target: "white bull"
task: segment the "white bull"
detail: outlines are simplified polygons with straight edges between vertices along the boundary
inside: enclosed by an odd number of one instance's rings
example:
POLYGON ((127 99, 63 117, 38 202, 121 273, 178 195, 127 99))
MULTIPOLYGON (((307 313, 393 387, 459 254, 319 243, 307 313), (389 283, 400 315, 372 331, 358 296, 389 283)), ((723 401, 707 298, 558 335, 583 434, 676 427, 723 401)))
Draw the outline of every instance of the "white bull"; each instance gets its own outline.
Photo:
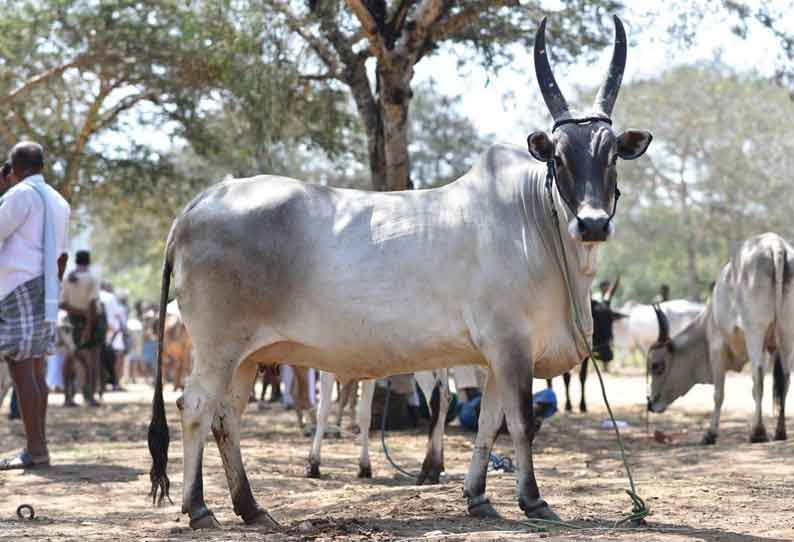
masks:
POLYGON ((739 371, 749 360, 752 371, 755 408, 750 435, 751 442, 763 442, 768 440, 762 416, 763 383, 765 367, 771 359, 775 359, 774 394, 778 417, 775 438, 782 441, 786 438, 785 415, 785 402, 791 371, 794 366, 794 330, 791 326, 794 316, 794 247, 774 233, 769 233, 747 239, 729 262, 723 267, 706 308, 690 326, 670 339, 663 313, 659 314, 661 334, 647 356, 653 381, 648 408, 654 412, 662 412, 677 398, 683 395, 696 383, 714 383, 714 409, 710 426, 703 439, 703 444, 715 444, 718 435, 720 412, 723 400, 725 375, 728 370, 739 371))
MULTIPOLYGON (((438 483, 444 469, 443 458, 443 441, 445 424, 449 400, 448 373, 446 369, 435 371, 423 371, 415 374, 416 381, 425 397, 431 416, 427 451, 416 484, 438 483), (433 391, 438 388, 437 400, 433 401, 433 391)), ((317 424, 307 467, 307 477, 320 478, 321 450, 322 440, 326 432, 332 399, 332 392, 336 379, 335 375, 321 370, 320 380, 321 388, 317 418, 317 424)), ((362 395, 358 405, 357 423, 360 429, 360 441, 361 445, 358 478, 372 478, 372 471, 369 453, 369 435, 372 412, 372 404, 375 388, 375 380, 363 380, 362 385, 362 395)))
MULTIPOLYGON (((464 489, 471 515, 497 516, 484 493, 490 450, 505 415, 516 450, 518 503, 529 518, 558 518, 540 495, 531 460, 535 425, 532 403, 532 379, 559 376, 584 360, 592 327, 589 298, 599 244, 608 238, 616 204, 617 158, 633 159, 642 155, 652 140, 648 131, 630 130, 616 136, 610 119, 625 65, 626 35, 617 17, 615 47, 610 70, 588 117, 574 119, 553 77, 546 53, 543 21, 535 40, 535 66, 543 96, 557 124, 550 134, 536 131, 527 138, 531 155, 549 165, 535 163, 524 148, 493 145, 466 175, 445 187, 429 190, 383 193, 328 188, 281 177, 263 176, 222 182, 195 198, 173 224, 166 246, 160 309, 165 308, 172 270, 181 314, 194 342, 195 364, 180 401, 184 462, 183 508, 194 528, 219 527, 203 498, 202 457, 205 436, 211 427, 220 451, 235 511, 247 523, 275 524, 270 515, 255 502, 244 468, 239 447, 240 421, 259 364, 291 363, 334 373, 342 380, 368 379, 468 364, 486 367, 489 376, 484 390, 478 433, 464 489), (571 298, 581 307, 584 337, 574 328, 571 298), (560 264, 564 257, 570 268, 570 280, 566 282, 560 264), (547 169, 556 173, 556 182, 546 189, 547 169)), ((168 435, 159 374, 149 433, 153 498, 168 491, 166 471, 168 435)))
MULTIPOLYGON (((658 337, 659 328, 655 311, 652 305, 636 304, 628 304, 619 309, 620 313, 628 315, 627 318, 615 321, 613 328, 614 348, 631 353, 638 350, 645 356, 658 337)), ((682 330, 701 313, 705 306, 704 304, 682 299, 664 301, 658 305, 667 317, 670 327, 670 333, 674 335, 682 330)))

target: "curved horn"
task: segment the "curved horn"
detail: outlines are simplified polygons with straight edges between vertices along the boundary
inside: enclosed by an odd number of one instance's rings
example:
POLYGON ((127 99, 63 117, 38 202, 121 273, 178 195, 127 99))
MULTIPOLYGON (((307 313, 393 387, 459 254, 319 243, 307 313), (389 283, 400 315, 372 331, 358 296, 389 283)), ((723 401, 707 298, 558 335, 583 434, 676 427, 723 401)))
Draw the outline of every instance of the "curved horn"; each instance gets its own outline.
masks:
POLYGON ((615 14, 614 18, 615 30, 615 36, 613 54, 608 73, 598 92, 593 105, 595 111, 602 113, 608 117, 611 116, 620 88, 625 67, 627 54, 627 40, 624 27, 620 19, 615 14))
POLYGON ((669 321, 666 315, 663 311, 658 304, 654 304, 653 307, 656 314, 657 319, 659 327, 659 335, 657 341, 659 343, 667 343, 670 339, 670 333, 669 335, 670 328, 669 321))
POLYGON ((544 100, 552 116, 555 121, 570 117, 568 109, 568 105, 562 93, 557 84, 550 66, 548 56, 548 51, 545 38, 546 18, 544 16, 536 33, 534 49, 534 62, 537 80, 544 100))
POLYGON ((616 278, 616 279, 607 293, 604 301, 609 305, 611 305, 611 302, 614 295, 619 286, 621 277, 619 273, 616 278))

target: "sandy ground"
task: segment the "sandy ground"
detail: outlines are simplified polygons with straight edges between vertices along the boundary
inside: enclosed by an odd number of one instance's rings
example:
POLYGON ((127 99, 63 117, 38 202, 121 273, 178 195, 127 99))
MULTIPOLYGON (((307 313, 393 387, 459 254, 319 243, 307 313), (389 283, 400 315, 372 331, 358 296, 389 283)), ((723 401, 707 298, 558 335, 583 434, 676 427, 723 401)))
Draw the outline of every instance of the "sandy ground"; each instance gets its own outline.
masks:
MULTIPOLYGON (((751 444, 747 441, 748 417, 752 409, 750 377, 738 374, 729 379, 720 443, 708 448, 697 445, 709 418, 712 388, 699 385, 665 414, 651 416, 650 432, 660 428, 675 438, 672 444, 657 443, 646 431, 644 375, 608 375, 607 388, 618 417, 630 425, 624 432, 639 493, 653 509, 648 528, 629 530, 609 529, 631 506, 613 432, 598 427, 606 415, 595 378, 588 382, 590 414, 558 414, 546 423, 536 440, 535 469, 544 497, 562 517, 582 529, 551 529, 540 533, 525 522, 515 500, 515 474, 489 473, 488 494, 505 519, 494 522, 467 518, 461 484, 468 465, 473 435, 450 426, 446 440, 446 476, 440 486, 420 487, 394 473, 382 454, 376 434, 372 439, 374 480, 364 481, 356 479, 358 448, 352 436, 325 440, 322 480, 310 480, 302 477, 310 442, 296 427, 293 414, 278 407, 263 413, 251 405, 245 419, 243 454, 255 494, 284 527, 281 532, 245 527, 233 513, 217 449, 210 438, 205 451, 205 490, 207 501, 224 527, 222 531, 194 533, 180 511, 182 453, 174 392, 166 395, 172 438, 169 469, 175 505, 154 509, 147 497, 149 461, 146 438, 151 390, 145 386, 132 386, 131 392, 106 394, 106 404, 98 409, 62 409, 62 396, 52 395, 48 430, 54 465, 48 469, 0 473, 0 540, 138 541, 187 540, 237 541, 358 540, 420 540, 437 541, 534 540, 716 541, 765 542, 794 540, 794 442, 751 444), (27 502, 37 510, 33 521, 16 520, 16 507, 27 502)), ((388 433, 389 450, 399 463, 410 470, 418 469, 425 446, 424 431, 388 433)), ((0 427, 0 454, 16 451, 23 442, 21 424, 6 421, 7 401, 0 427)), ((495 451, 513 457, 509 436, 502 435, 495 451)), ((764 409, 771 415, 771 394, 768 390, 764 409)), ((576 405, 579 395, 578 382, 572 385, 576 405)))

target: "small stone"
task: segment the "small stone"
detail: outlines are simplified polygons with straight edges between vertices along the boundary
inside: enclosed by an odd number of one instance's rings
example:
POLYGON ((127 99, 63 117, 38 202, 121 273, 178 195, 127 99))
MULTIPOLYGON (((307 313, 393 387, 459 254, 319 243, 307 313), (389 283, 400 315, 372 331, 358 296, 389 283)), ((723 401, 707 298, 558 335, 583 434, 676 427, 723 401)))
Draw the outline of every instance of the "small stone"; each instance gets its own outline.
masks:
POLYGON ((301 522, 298 527, 299 531, 305 533, 311 532, 314 529, 312 524, 310 521, 306 520, 306 521, 301 522))

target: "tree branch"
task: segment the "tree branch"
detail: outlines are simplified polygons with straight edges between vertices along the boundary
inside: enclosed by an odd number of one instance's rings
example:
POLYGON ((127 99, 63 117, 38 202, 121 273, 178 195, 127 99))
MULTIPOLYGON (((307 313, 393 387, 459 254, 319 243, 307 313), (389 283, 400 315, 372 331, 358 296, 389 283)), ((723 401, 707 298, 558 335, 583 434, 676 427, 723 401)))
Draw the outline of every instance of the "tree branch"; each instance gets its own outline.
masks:
POLYGON ((291 9, 287 2, 281 1, 272 2, 274 9, 285 17, 288 28, 300 36, 318 56, 335 78, 339 78, 341 74, 340 62, 332 47, 321 38, 315 35, 307 29, 309 22, 306 18, 298 15, 291 9))
POLYGON ((497 8, 506 6, 517 7, 521 7, 519 0, 479 0, 470 4, 455 14, 444 18, 434 27, 431 33, 431 41, 438 42, 446 38, 459 32, 468 26, 473 22, 485 11, 492 8, 497 8))
POLYGON ((373 15, 369 9, 362 0, 346 0, 347 5, 361 25, 370 45, 373 55, 378 57, 382 56, 384 49, 383 39, 379 32, 378 24, 373 15))
POLYGON ((27 80, 14 90, 7 94, 0 96, 0 105, 4 105, 10 103, 20 96, 28 92, 34 87, 51 79, 59 76, 69 69, 81 67, 89 63, 93 58, 87 55, 81 55, 70 62, 47 70, 27 80))
POLYGON ((140 93, 142 94, 131 95, 122 99, 114 106, 100 114, 94 131, 100 131, 108 127, 121 113, 130 109, 140 102, 145 100, 156 101, 156 95, 149 93, 140 93))

